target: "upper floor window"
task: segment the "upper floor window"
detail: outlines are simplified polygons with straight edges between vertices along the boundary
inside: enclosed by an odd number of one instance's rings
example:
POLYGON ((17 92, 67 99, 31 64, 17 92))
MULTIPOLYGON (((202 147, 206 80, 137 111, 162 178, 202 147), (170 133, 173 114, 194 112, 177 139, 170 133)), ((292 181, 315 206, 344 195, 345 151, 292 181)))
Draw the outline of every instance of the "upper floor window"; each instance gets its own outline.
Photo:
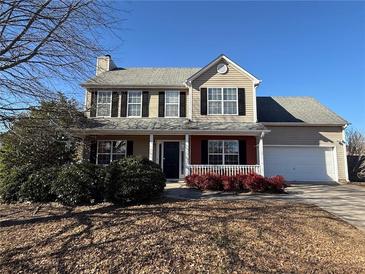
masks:
POLYGON ((97 150, 97 164, 105 165, 106 164, 110 164, 111 161, 118 160, 125 157, 126 155, 126 150, 127 142, 123 140, 118 140, 114 141, 98 141, 97 150))
POLYGON ((129 91, 128 94, 128 100, 127 109, 128 117, 141 117, 142 107, 142 92, 140 91, 129 91))
POLYGON ((238 97, 237 88, 208 88, 208 115, 238 115, 238 97))
POLYGON ((208 162, 209 164, 218 165, 235 165, 239 164, 239 142, 236 140, 209 140, 208 143, 208 162))
POLYGON ((180 92, 178 91, 166 91, 165 94, 165 117, 179 117, 180 96, 180 92))
POLYGON ((111 114, 111 109, 112 93, 108 91, 99 91, 97 94, 97 114, 95 115, 99 116, 104 117, 102 116, 109 117, 111 114))

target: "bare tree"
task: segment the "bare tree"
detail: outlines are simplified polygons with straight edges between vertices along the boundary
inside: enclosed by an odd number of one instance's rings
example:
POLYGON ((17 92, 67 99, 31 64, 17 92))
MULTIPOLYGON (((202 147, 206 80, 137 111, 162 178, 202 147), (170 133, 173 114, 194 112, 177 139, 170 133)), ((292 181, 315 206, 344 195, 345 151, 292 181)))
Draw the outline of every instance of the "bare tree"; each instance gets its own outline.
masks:
POLYGON ((347 139, 348 147, 347 146, 348 155, 365 155, 365 136, 359 131, 355 129, 351 128, 347 130, 346 134, 347 139))
POLYGON ((38 104, 40 100, 52 98, 57 93, 60 82, 67 83, 77 83, 93 70, 95 56, 100 55, 103 50, 100 41, 105 32, 111 33, 116 26, 120 24, 120 19, 113 17, 113 8, 109 3, 95 0, 0 0, 0 121, 5 122, 11 121, 18 112, 26 109, 30 106, 38 104))
POLYGON ((365 137, 360 131, 351 128, 346 131, 348 145, 347 149, 348 153, 348 159, 349 177, 351 181, 365 181, 365 137))

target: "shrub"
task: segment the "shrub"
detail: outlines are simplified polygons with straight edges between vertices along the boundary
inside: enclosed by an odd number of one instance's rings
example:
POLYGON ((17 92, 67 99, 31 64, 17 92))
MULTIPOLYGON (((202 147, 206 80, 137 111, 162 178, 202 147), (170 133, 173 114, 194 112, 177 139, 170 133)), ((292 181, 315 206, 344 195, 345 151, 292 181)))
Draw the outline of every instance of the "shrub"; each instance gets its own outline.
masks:
POLYGON ((31 172, 28 166, 22 166, 20 167, 11 168, 5 172, 1 172, 0 181, 0 200, 7 203, 19 201, 20 197, 19 192, 22 185, 28 178, 31 172))
POLYGON ((165 177, 160 168, 157 164, 144 158, 132 157, 129 157, 113 162, 107 167, 106 178, 105 194, 108 201, 118 204, 125 204, 131 202, 137 202, 149 199, 162 192, 165 186, 165 177))
POLYGON ((267 188, 268 181, 262 176, 258 174, 252 173, 253 174, 249 174, 245 179, 245 181, 244 183, 246 188, 252 192, 264 192, 267 188))
POLYGON ((52 192, 52 184, 56 178, 59 168, 53 167, 55 168, 44 168, 38 171, 32 173, 28 178, 21 186, 19 190, 19 195, 22 200, 34 202, 50 202, 55 200, 56 196, 52 192))
POLYGON ((223 177, 219 175, 213 174, 209 174, 202 176, 202 180, 200 184, 200 189, 205 190, 223 190, 223 177))
POLYGON ((258 174, 253 173, 251 174, 239 174, 232 176, 224 176, 212 174, 202 175, 193 174, 186 177, 185 180, 188 186, 197 188, 201 190, 214 190, 235 191, 246 192, 244 191, 258 192, 262 192, 283 193, 287 185, 284 180, 283 176, 275 176, 268 178, 262 176, 258 174))
POLYGON ((104 183, 104 179, 105 175, 102 167, 88 163, 79 163, 77 164, 73 164, 63 165, 60 169, 55 180, 53 182, 52 187, 52 191, 56 196, 56 200, 66 205, 73 205, 88 204, 103 201, 104 183))
POLYGON ((268 178, 268 189, 266 189, 270 192, 279 193, 281 193, 285 192, 285 188, 289 185, 286 184, 283 176, 278 175, 276 176, 275 176, 268 178))

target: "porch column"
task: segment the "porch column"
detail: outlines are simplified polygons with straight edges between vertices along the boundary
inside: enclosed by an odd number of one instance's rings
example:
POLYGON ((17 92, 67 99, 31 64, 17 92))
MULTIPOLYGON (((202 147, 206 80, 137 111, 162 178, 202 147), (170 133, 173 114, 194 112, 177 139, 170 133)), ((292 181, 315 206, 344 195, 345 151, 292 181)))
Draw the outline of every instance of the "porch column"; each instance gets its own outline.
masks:
POLYGON ((189 138, 190 138, 189 134, 186 134, 185 137, 184 154, 184 165, 185 169, 184 174, 185 176, 189 175, 189 169, 188 165, 190 164, 190 145, 189 138))
POLYGON ((261 170, 261 174, 263 177, 265 173, 264 172, 264 162, 263 145, 263 138, 264 134, 263 133, 259 136, 258 151, 258 163, 260 166, 261 170))
POLYGON ((149 137, 149 160, 152 161, 153 161, 153 152, 154 138, 153 134, 150 134, 149 137))

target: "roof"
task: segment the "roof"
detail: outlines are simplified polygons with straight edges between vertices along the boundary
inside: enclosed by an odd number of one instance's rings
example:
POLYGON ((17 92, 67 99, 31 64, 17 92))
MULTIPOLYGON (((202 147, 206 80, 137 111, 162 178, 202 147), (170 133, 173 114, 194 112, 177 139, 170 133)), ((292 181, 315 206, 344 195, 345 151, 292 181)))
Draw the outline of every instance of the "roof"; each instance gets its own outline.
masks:
POLYGON ((262 124, 258 123, 227 122, 214 122, 206 121, 202 122, 192 121, 186 118, 105 118, 89 118, 86 125, 84 126, 84 130, 122 130, 145 131, 172 131, 176 132, 187 131, 235 131, 239 132, 244 131, 261 131, 266 129, 262 124))
POLYGON ((299 123, 332 125, 344 125, 349 123, 331 110, 312 97, 299 97, 275 96, 273 97, 257 97, 257 109, 258 121, 264 123, 278 122, 283 123, 299 123))
POLYGON ((81 85, 86 86, 124 86, 128 87, 133 86, 153 87, 154 86, 159 87, 164 86, 181 87, 185 87, 184 83, 190 76, 194 74, 200 70, 200 68, 172 68, 150 67, 133 67, 129 68, 122 68, 104 72, 90 79, 81 85))

